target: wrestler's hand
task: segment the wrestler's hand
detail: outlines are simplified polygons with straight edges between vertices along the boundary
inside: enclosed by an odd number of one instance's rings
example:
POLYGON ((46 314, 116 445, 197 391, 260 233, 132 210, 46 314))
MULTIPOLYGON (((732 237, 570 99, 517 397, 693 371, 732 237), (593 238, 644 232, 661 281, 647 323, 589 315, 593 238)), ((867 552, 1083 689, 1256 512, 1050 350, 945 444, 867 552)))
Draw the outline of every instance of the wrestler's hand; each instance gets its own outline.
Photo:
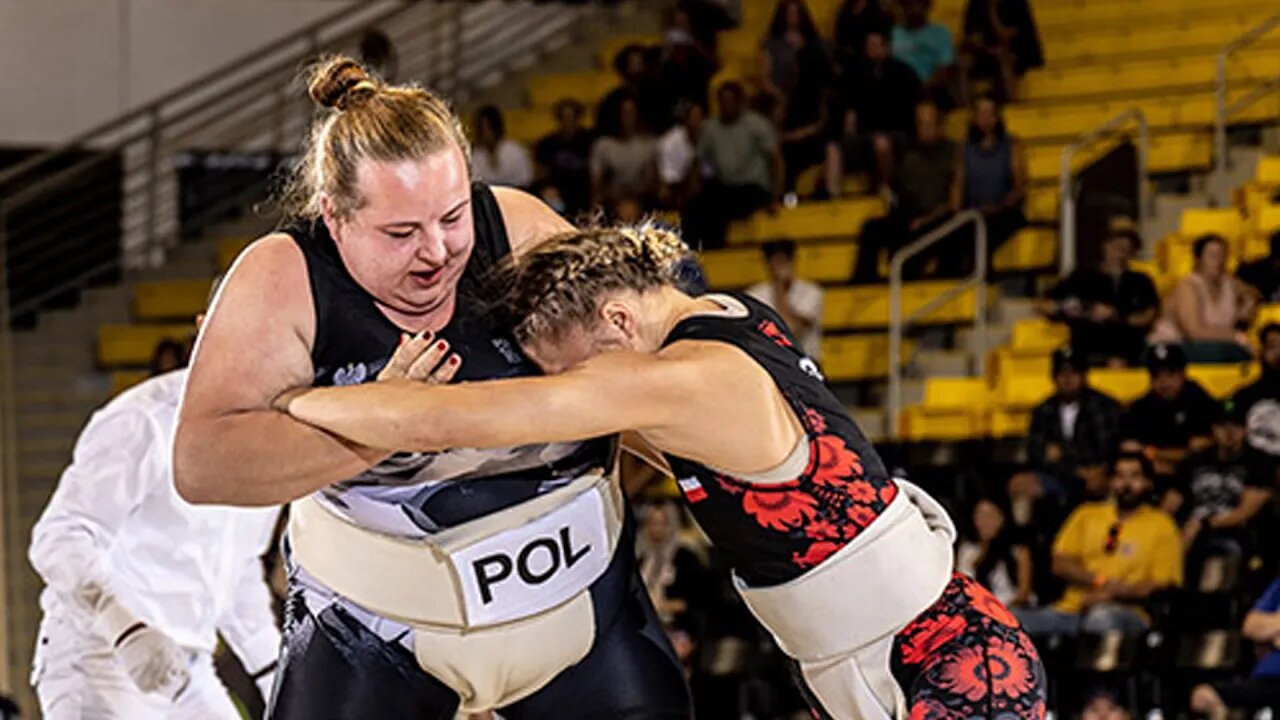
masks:
POLYGON ((179 646, 161 632, 147 625, 140 624, 137 628, 126 633, 115 647, 116 656, 137 688, 144 693, 158 693, 174 700, 186 687, 190 680, 186 655, 179 646))
POLYGON ((390 360, 377 377, 378 381, 397 379, 406 379, 437 384, 447 384, 454 376, 461 365, 461 357, 455 353, 450 354, 448 341, 438 339, 431 333, 424 333, 412 336, 403 335, 400 344, 390 360))

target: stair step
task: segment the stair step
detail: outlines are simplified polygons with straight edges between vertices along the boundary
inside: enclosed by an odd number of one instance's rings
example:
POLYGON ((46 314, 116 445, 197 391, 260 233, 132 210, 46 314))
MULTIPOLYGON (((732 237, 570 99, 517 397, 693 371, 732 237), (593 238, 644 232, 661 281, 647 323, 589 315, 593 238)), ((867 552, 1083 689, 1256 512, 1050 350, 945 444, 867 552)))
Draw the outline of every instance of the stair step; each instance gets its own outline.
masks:
MULTIPOLYGON (((985 349, 988 353, 995 348, 1009 344, 1012 338, 1012 324, 1004 322, 988 322, 987 328, 985 349)), ((957 329, 955 344, 957 348, 974 354, 978 353, 977 330, 971 327, 957 329)))
POLYGON ((1038 314, 1035 308, 1034 300, 1029 298, 1019 298, 1001 297, 997 303, 996 317, 1000 322, 1011 323, 1017 320, 1036 317, 1038 314))
POLYGON ((867 437, 874 440, 886 437, 886 417, 883 408, 867 407, 852 407, 848 409, 855 422, 867 437))
POLYGON ((67 410, 48 412, 17 412, 16 428, 21 435, 23 430, 37 431, 58 430, 77 434, 89 415, 89 411, 79 412, 67 410))
POLYGON ((914 368, 919 376, 924 378, 941 377, 966 377, 972 373, 972 356, 968 351, 960 350, 927 350, 917 353, 913 361, 914 368))

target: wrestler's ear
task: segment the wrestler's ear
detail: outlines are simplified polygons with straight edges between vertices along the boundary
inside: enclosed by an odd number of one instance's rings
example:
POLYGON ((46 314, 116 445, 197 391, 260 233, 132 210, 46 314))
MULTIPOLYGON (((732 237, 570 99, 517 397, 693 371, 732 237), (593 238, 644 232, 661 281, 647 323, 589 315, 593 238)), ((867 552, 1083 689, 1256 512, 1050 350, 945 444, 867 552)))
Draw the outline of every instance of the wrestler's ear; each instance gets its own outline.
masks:
POLYGON ((336 212, 336 208, 331 198, 326 193, 322 193, 320 197, 320 206, 322 219, 331 237, 336 241, 340 241, 339 234, 340 221, 336 212))
POLYGON ((632 308, 622 301, 614 299, 605 302, 600 308, 601 320, 609 327, 629 339, 635 338, 637 332, 637 326, 636 317, 632 308))

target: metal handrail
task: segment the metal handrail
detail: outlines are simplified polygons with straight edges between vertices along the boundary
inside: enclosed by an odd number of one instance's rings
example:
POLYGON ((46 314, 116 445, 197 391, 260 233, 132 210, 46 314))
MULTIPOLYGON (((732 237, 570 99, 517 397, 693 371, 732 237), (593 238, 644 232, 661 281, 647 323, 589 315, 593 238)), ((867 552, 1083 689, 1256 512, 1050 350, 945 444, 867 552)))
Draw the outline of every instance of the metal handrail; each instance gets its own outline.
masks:
POLYGON ((927 315, 971 288, 975 288, 974 326, 977 337, 977 371, 980 376, 985 376, 987 322, 986 293, 987 253, 988 242, 986 224, 982 213, 976 210, 969 210, 957 214, 951 220, 896 252, 891 258, 889 284, 890 305, 889 330, 889 383, 887 415, 888 430, 895 439, 900 434, 899 419, 902 407, 902 348, 904 329, 920 317, 927 315), (973 273, 967 280, 951 288, 916 310, 904 320, 902 314, 903 269, 906 262, 969 223, 974 223, 974 243, 975 265, 973 273))
MULTIPOLYGON (((0 529, 0 690, 10 691, 9 644, 13 642, 8 627, 11 608, 10 590, 12 586, 8 576, 8 528, 18 528, 17 491, 17 453, 16 410, 12 332, 10 326, 9 297, 4 236, 5 226, 0 222, 0 524, 6 529, 0 529)), ((0 197, 0 217, 3 217, 4 200, 0 197)))
POLYGON ((1060 197, 1059 237, 1060 271, 1064 276, 1074 269, 1076 257, 1075 189, 1072 184, 1072 161, 1077 153, 1100 139, 1114 135, 1133 121, 1137 122, 1139 138, 1138 148, 1137 195, 1138 209, 1136 221, 1139 233, 1142 233, 1150 213, 1147 186, 1150 140, 1149 126, 1145 113, 1136 107, 1120 113, 1096 128, 1080 136, 1076 141, 1064 148, 1061 158, 1059 185, 1060 197))
POLYGON ((1227 43, 1219 52, 1216 59, 1214 145, 1214 174, 1218 193, 1226 191, 1226 175, 1230 162, 1227 144, 1227 124, 1229 116, 1249 106, 1268 93, 1280 88, 1280 69, 1275 78, 1268 80, 1248 95, 1229 105, 1227 101, 1227 67, 1231 56, 1260 39, 1271 30, 1280 26, 1280 13, 1266 19, 1227 43))

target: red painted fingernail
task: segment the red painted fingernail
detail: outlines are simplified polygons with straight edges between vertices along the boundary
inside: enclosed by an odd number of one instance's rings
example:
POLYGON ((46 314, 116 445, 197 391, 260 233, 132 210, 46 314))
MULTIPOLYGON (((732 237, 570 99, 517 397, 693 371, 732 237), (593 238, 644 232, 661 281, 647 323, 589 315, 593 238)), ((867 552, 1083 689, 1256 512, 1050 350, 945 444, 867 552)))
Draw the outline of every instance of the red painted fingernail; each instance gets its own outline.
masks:
POLYGON ((442 340, 437 343, 436 348, 437 350, 444 351, 448 346, 447 342, 442 340))
POLYGON ((455 365, 455 366, 460 364, 460 357, 456 355, 450 357, 449 362, 450 365, 455 365))

